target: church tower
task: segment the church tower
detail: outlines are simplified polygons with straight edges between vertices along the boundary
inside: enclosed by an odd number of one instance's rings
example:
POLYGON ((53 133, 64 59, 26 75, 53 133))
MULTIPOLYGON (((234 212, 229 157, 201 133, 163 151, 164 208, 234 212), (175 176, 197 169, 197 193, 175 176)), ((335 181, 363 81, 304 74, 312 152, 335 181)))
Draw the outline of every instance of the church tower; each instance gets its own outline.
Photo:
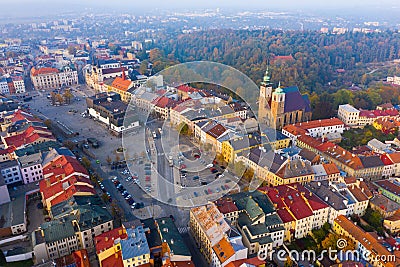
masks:
POLYGON ((272 121, 274 121, 276 129, 280 129, 283 127, 284 121, 283 122, 284 117, 285 97, 285 93, 281 87, 279 82, 279 85, 277 89, 272 93, 271 108, 272 121))
POLYGON ((269 107, 268 104, 271 99, 272 95, 272 83, 270 82, 269 69, 268 67, 267 67, 263 80, 260 85, 259 104, 258 117, 260 121, 260 122, 265 120, 268 116, 269 111, 269 107))

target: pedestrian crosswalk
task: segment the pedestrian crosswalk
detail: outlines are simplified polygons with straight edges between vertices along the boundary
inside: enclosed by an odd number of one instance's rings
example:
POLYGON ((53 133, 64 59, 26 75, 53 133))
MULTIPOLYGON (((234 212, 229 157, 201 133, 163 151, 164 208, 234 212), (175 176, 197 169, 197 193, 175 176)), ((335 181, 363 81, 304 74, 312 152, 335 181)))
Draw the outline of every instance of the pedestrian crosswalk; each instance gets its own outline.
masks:
POLYGON ((178 227, 178 230, 180 234, 184 234, 188 233, 189 229, 189 227, 178 227))

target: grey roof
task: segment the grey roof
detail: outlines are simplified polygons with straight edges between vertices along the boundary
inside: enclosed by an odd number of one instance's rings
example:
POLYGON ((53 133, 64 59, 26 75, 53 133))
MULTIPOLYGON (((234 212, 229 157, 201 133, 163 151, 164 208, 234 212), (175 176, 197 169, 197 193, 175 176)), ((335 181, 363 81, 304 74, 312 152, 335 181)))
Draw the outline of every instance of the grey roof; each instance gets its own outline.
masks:
POLYGON ((11 213, 12 211, 11 225, 17 225, 25 223, 25 215, 26 203, 26 199, 24 194, 21 194, 11 201, 11 213))
POLYGON ((56 148, 61 147, 61 144, 55 141, 47 141, 45 142, 31 145, 25 146, 27 147, 21 148, 16 150, 15 153, 18 157, 20 157, 24 155, 28 155, 40 152, 44 152, 49 150, 51 148, 56 148))
POLYGON ((334 191, 329 188, 329 183, 326 181, 322 181, 320 182, 311 182, 304 186, 307 188, 307 189, 316 195, 323 201, 327 204, 334 208, 336 210, 342 210, 347 208, 345 204, 344 205, 344 200, 346 200, 346 198, 338 192, 336 190, 334 191))
POLYGON ((344 104, 346 105, 339 105, 339 109, 342 109, 348 112, 358 112, 360 111, 349 104, 344 104))
POLYGON ((34 154, 22 156, 17 159, 18 160, 21 167, 21 168, 25 168, 31 166, 39 164, 42 162, 42 156, 40 152, 34 154))
POLYGON ((243 233, 244 232, 247 238, 251 243, 268 244, 273 243, 273 241, 270 235, 265 236, 257 238, 253 238, 252 236, 266 234, 270 232, 268 228, 265 224, 261 223, 253 225, 252 225, 247 216, 243 213, 242 212, 239 216, 238 220, 238 224, 241 228, 245 226, 246 226, 248 230, 244 229, 243 233), (251 235, 247 232, 250 231, 251 235))
POLYGON ((286 165, 279 172, 279 174, 285 178, 290 178, 294 177, 310 175, 314 174, 314 171, 311 165, 308 161, 304 161, 299 159, 295 159, 286 163, 286 165))
POLYGON ((142 255, 149 254, 150 254, 150 250, 147 241, 146 236, 144 230, 142 226, 138 226, 134 228, 128 228, 126 229, 127 233, 127 239, 121 239, 120 244, 121 244, 121 248, 122 258, 124 260, 134 258, 142 255))
POLYGON ((10 161, 1 162, 0 165, 0 170, 6 169, 14 166, 18 166, 18 164, 17 160, 8 160, 10 161))
POLYGON ((370 203, 375 205, 376 206, 381 207, 383 206, 385 211, 388 212, 392 212, 396 211, 400 209, 400 204, 388 198, 383 195, 379 194, 380 195, 375 195, 374 197, 370 199, 370 203))
POLYGON ((59 218, 66 214, 70 213, 74 210, 79 207, 84 207, 88 205, 95 205, 100 206, 105 208, 104 204, 98 195, 93 195, 89 196, 73 196, 68 200, 64 201, 52 206, 51 209, 51 213, 54 218, 59 218))
POLYGON ((153 218, 149 218, 141 221, 146 231, 146 236, 149 247, 152 248, 157 247, 162 245, 162 243, 160 235, 158 232, 157 226, 155 221, 153 218))
POLYGON ((369 168, 380 167, 384 166, 384 164, 380 158, 380 156, 361 156, 359 157, 361 161, 364 168, 369 168))
POLYGON ((75 159, 75 156, 68 148, 64 147, 59 147, 55 148, 50 148, 49 151, 43 153, 42 156, 42 165, 45 165, 55 159, 59 156, 63 155, 66 156, 74 157, 75 159))

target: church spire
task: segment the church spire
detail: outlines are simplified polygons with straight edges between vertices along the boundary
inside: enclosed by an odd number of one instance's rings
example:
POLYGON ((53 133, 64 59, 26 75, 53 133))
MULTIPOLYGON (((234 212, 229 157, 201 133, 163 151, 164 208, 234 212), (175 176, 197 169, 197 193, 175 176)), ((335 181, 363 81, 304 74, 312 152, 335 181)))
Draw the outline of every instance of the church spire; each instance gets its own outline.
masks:
POLYGON ((265 85, 269 85, 271 84, 270 80, 269 71, 269 65, 267 62, 267 67, 264 75, 262 84, 265 85))

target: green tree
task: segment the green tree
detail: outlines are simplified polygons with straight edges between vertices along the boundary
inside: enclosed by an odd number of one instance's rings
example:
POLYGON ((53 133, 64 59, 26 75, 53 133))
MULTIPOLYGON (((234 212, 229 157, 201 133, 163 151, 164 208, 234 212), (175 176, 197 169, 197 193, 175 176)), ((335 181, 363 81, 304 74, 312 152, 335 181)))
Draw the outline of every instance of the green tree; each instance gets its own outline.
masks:
POLYGON ((73 98, 73 94, 69 91, 71 90, 66 90, 64 94, 63 93, 63 97, 66 103, 69 104, 71 103, 71 99, 73 98))
POLYGON ((90 169, 91 165, 91 164, 90 160, 86 157, 82 157, 82 161, 81 161, 83 166, 87 169, 90 169))
POLYGON ((147 74, 148 64, 149 63, 148 60, 143 60, 140 65, 139 69, 139 73, 143 75, 147 74))
POLYGON ((70 150, 74 150, 75 146, 75 145, 72 141, 68 140, 66 140, 63 142, 63 146, 69 149, 70 150))
POLYGON ((52 121, 50 119, 46 119, 44 122, 45 126, 50 129, 52 125, 52 121))

